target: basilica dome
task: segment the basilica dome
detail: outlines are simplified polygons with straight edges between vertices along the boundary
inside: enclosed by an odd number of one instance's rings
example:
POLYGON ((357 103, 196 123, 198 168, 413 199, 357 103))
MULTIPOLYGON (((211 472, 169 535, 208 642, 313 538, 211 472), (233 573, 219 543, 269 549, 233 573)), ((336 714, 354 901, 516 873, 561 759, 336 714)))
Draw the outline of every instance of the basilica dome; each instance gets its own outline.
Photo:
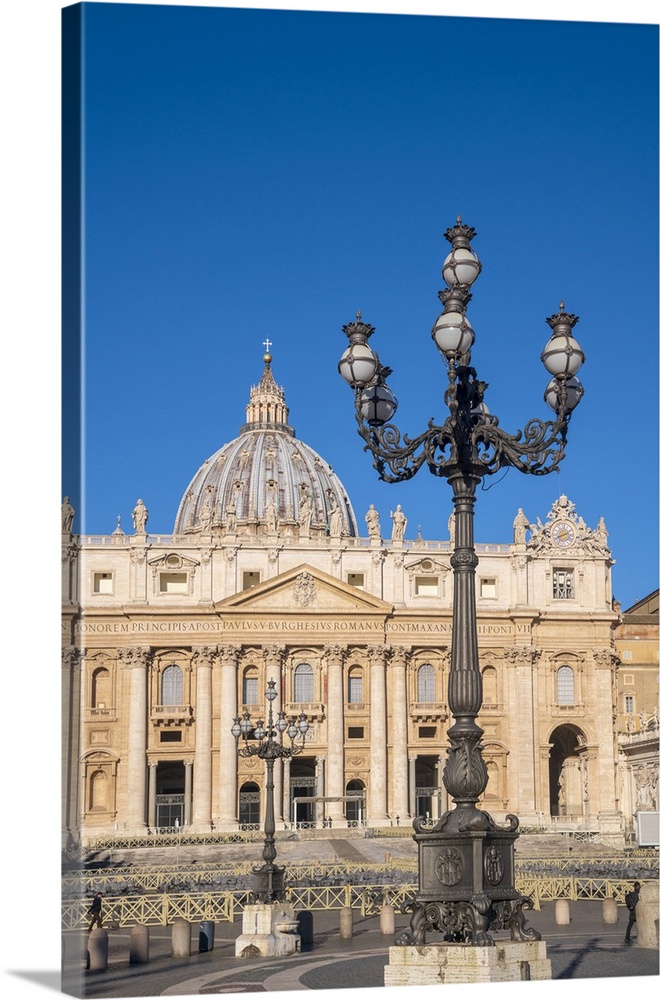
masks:
POLYGON ((319 537, 325 535, 358 536, 357 522, 345 488, 330 466, 310 447, 296 438, 294 429, 288 422, 288 409, 283 388, 275 383, 271 368, 272 357, 268 352, 264 357, 264 371, 259 385, 251 387, 245 422, 238 436, 208 458, 194 476, 180 503, 174 527, 174 534, 260 535, 299 538, 319 537))

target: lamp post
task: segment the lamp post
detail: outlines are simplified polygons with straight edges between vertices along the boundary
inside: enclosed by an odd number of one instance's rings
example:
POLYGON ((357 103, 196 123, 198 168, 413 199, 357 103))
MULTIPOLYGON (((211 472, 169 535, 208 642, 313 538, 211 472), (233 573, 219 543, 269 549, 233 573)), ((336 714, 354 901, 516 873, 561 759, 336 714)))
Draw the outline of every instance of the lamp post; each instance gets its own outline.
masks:
POLYGON ((275 721, 273 714, 273 702, 277 696, 275 681, 271 679, 267 685, 268 714, 266 723, 261 719, 257 721, 256 726, 252 723, 250 713, 246 710, 241 717, 236 716, 231 731, 236 740, 238 754, 243 757, 257 756, 266 762, 266 807, 264 825, 264 848, 262 854, 264 864, 253 871, 253 895, 261 902, 269 902, 277 899, 284 889, 284 868, 275 864, 276 852, 275 842, 274 789, 273 771, 275 759, 295 756, 303 751, 309 724, 304 712, 296 720, 286 717, 284 711, 280 711, 275 721), (290 745, 286 746, 283 741, 285 733, 289 737, 290 745), (303 742, 297 744, 299 736, 303 742), (244 746, 238 746, 242 739, 244 746))
POLYGON ((502 827, 476 805, 489 780, 482 754, 482 730, 475 721, 482 704, 482 678, 478 660, 475 573, 478 562, 474 544, 473 523, 476 488, 483 478, 511 466, 526 474, 545 475, 557 469, 565 453, 567 427, 572 412, 584 393, 576 374, 585 357, 572 332, 579 317, 566 313, 562 302, 558 313, 547 319, 553 332, 540 357, 552 377, 543 397, 556 414, 552 421, 531 420, 513 436, 503 431, 483 400, 488 384, 479 380, 470 360, 475 334, 466 314, 471 288, 482 266, 470 243, 477 233, 459 218, 444 234, 452 246, 441 271, 448 287, 438 293, 444 308, 430 334, 446 364, 449 384, 443 397, 450 413, 441 427, 430 421, 427 429, 415 438, 404 435, 390 421, 398 404, 386 381, 392 370, 383 366, 368 342, 375 330, 357 314, 356 321, 342 327, 350 342, 339 362, 338 371, 354 390, 358 429, 381 480, 394 484, 410 479, 426 464, 432 474, 446 479, 452 488, 455 517, 455 544, 451 559, 454 581, 451 659, 447 698, 454 722, 447 734, 450 742, 442 781, 455 804, 436 821, 418 816, 412 823, 419 854, 419 891, 413 904, 410 928, 397 937, 397 944, 426 944, 426 932, 434 929, 451 939, 478 945, 494 943, 488 930, 509 929, 513 940, 535 940, 541 935, 526 926, 523 912, 532 902, 515 891, 513 849, 519 823, 517 816, 507 815, 508 826, 502 827))

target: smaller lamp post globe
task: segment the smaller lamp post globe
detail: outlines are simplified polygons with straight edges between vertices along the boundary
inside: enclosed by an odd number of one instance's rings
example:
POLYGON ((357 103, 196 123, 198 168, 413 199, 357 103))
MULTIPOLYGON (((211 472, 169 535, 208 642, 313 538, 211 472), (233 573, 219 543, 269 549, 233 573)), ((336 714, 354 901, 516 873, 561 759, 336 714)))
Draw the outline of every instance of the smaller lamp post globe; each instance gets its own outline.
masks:
POLYGON ((585 360, 585 356, 579 343, 571 336, 562 333, 554 336, 548 341, 541 355, 542 362, 551 375, 570 377, 575 375, 585 360))
MULTIPOLYGON (((584 394, 584 388, 580 380, 575 376, 568 379, 563 380, 566 394, 565 405, 566 412, 572 412, 579 403, 584 394)), ((544 399, 547 404, 553 411, 558 412, 560 408, 560 399, 561 393, 560 382, 557 378, 553 378, 548 384, 544 393, 544 399)))
POLYGON ((362 388, 370 382, 377 373, 378 363, 370 347, 365 342, 349 345, 342 355, 338 364, 338 370, 343 379, 354 389, 362 388))
POLYGON ((368 425, 376 427, 381 426, 391 419, 397 408, 398 404, 396 398, 386 384, 376 384, 365 389, 360 396, 360 410, 368 425))
POLYGON ((482 266, 476 254, 472 251, 464 247, 457 247, 451 251, 443 263, 442 270, 442 276, 447 285, 471 285, 479 275, 482 266))
POLYGON ((432 338, 440 351, 449 359, 456 359, 466 354, 473 345, 475 338, 474 330, 464 314, 458 311, 448 311, 439 316, 432 330, 432 338))

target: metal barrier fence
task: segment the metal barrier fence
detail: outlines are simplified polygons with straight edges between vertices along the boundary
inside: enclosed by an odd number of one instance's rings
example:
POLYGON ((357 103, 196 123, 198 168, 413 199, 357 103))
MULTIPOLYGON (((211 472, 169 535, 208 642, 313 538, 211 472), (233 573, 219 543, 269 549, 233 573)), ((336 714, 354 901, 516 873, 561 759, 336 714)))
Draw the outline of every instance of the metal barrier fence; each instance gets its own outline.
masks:
MULTIPOLYGON (((122 927, 136 925, 166 926, 179 916, 193 923, 207 920, 233 922, 236 914, 241 912, 251 897, 247 890, 219 890, 214 892, 145 894, 132 896, 109 896, 104 898, 103 916, 104 924, 122 927)), ((334 910, 349 906, 364 916, 377 915, 386 901, 402 912, 413 899, 417 891, 417 883, 410 883, 394 885, 388 884, 324 886, 296 886, 287 888, 286 897, 297 910, 334 910)), ((609 898, 623 904, 625 895, 632 887, 632 881, 567 877, 543 877, 527 875, 516 879, 516 890, 532 899, 535 909, 539 909, 542 902, 560 899, 575 900, 582 899, 601 900, 609 898)), ((62 908, 62 930, 71 930, 85 927, 89 921, 88 911, 90 899, 63 901, 62 908)))
MULTIPOLYGON (((62 880, 62 896, 99 891, 110 894, 134 889, 144 891, 172 891, 190 889, 191 883, 201 888, 215 886, 218 881, 244 878, 252 873, 256 861, 235 863, 220 863, 193 865, 126 866, 83 870, 75 874, 66 874, 62 880)), ((639 878, 643 871, 658 873, 658 855, 629 855, 576 858, 557 857, 516 859, 516 883, 530 875, 540 878, 555 878, 563 875, 582 878, 618 880, 627 878, 629 872, 639 878)), ((302 883, 306 880, 313 884, 339 879, 343 882, 364 881, 366 876, 377 882, 386 882, 400 873, 411 873, 411 883, 416 881, 417 859, 407 858, 380 863, 318 862, 286 864, 288 882, 302 883)))

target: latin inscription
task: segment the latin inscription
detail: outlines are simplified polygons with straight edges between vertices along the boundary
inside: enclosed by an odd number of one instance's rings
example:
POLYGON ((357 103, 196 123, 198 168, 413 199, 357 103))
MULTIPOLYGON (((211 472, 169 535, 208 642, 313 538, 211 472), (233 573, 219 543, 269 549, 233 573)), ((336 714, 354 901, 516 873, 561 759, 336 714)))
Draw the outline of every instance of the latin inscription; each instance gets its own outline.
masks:
MULTIPOLYGON (((216 620, 182 622, 170 621, 95 622, 83 621, 76 625, 78 634, 116 634, 131 635, 156 632, 183 633, 263 632, 312 632, 325 633, 371 631, 379 630, 379 623, 360 620, 272 620, 260 621, 255 619, 239 620, 216 620)), ((451 635, 452 627, 450 622, 387 622, 386 627, 387 633, 413 633, 422 634, 437 633, 451 635)), ((477 624, 477 634, 490 636, 528 633, 532 630, 528 624, 477 624)))

